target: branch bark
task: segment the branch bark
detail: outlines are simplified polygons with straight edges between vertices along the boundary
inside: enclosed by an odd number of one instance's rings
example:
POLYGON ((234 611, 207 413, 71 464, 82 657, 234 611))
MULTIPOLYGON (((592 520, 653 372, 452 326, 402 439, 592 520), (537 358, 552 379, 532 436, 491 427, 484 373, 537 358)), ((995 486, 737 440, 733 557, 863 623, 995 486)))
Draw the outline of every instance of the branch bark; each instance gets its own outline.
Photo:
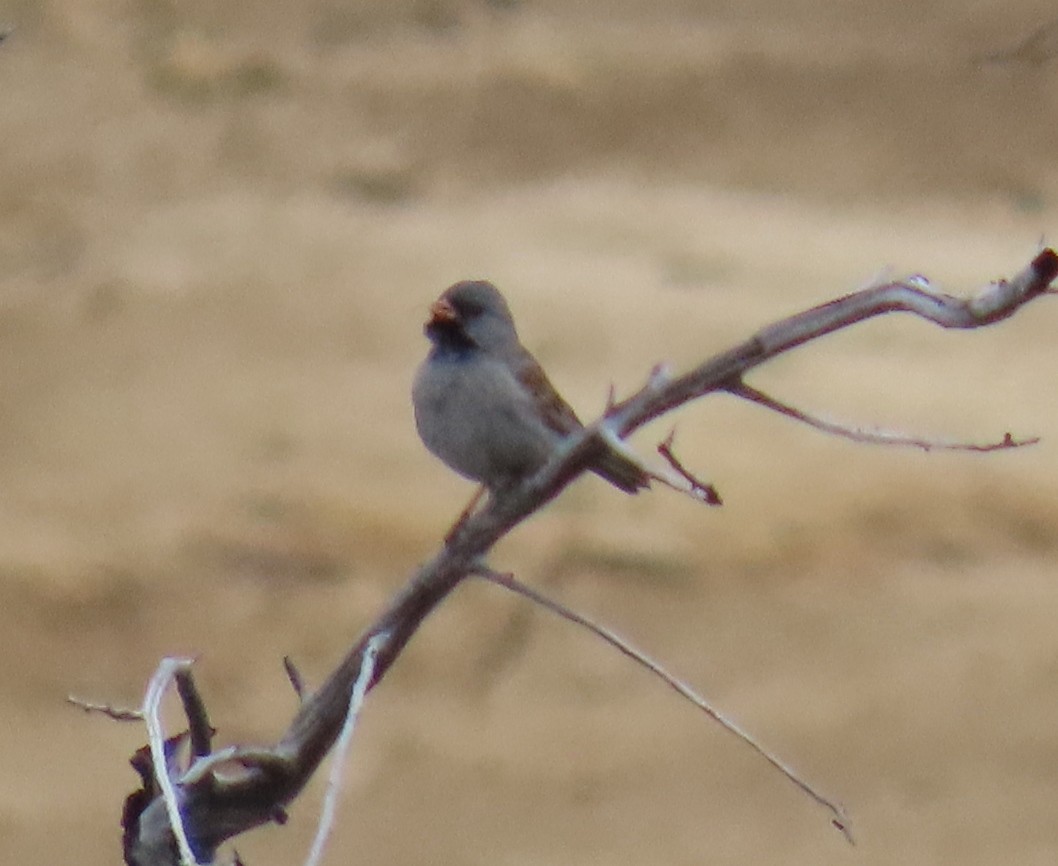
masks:
MULTIPOLYGON (((552 500, 587 467, 609 438, 625 438, 636 429, 690 401, 718 392, 737 391, 745 374, 769 359, 830 333, 875 316, 906 311, 946 328, 975 328, 998 322, 1049 290, 1058 272, 1058 254, 1046 248, 1014 278, 993 283, 971 298, 962 299, 934 291, 922 278, 877 285, 783 319, 676 379, 656 370, 642 390, 608 408, 603 417, 570 439, 564 451, 539 472, 499 498, 491 498, 452 532, 441 550, 414 575, 359 638, 326 681, 304 701, 279 743, 270 748, 237 749, 227 753, 226 769, 237 764, 241 772, 184 772, 174 782, 190 844, 200 862, 211 861, 220 843, 284 814, 283 810, 302 790, 341 733, 368 642, 378 647, 369 688, 379 683, 425 619, 463 579, 482 566, 485 555, 513 527, 552 500)), ((163 798, 146 782, 144 790, 133 794, 126 809, 126 861, 133 866, 174 866, 180 861, 163 798)), ((203 749, 209 731, 207 722, 198 724, 195 752, 203 749)), ((191 719, 205 719, 205 706, 191 707, 185 706, 191 719)))

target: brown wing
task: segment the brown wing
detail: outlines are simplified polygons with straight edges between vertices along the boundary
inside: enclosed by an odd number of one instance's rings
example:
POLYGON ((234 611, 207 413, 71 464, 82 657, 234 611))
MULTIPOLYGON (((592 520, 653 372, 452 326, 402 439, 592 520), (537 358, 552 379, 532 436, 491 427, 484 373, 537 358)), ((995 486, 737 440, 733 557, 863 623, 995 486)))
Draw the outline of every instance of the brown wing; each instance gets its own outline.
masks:
POLYGON ((581 429, 582 425, 574 410, 558 393, 537 361, 527 351, 516 366, 515 375, 535 402, 539 416, 549 428, 562 435, 567 435, 581 429))
MULTIPOLYGON (((549 428, 564 436, 580 430, 583 426, 572 407, 565 401, 550 382, 539 363, 526 351, 516 366, 516 377, 534 399, 540 417, 549 428)), ((648 474, 638 465, 615 451, 609 450, 600 457, 591 468, 596 473, 625 492, 634 493, 650 486, 648 474)))

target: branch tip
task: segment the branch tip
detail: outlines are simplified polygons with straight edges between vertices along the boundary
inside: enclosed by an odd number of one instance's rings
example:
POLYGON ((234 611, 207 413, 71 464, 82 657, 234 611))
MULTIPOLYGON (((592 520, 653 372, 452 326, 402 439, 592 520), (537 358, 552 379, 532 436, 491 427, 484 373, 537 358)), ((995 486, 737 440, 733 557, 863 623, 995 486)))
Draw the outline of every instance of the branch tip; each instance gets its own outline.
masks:
POLYGON ((856 842, 851 830, 851 826, 843 810, 841 810, 841 817, 832 818, 831 823, 837 830, 842 833, 848 844, 855 847, 856 842))
POLYGON ((1044 248, 1036 257, 1032 263, 1032 267, 1039 281, 1049 286, 1058 276, 1058 254, 1052 248, 1044 248))
POLYGON ((289 681, 299 701, 303 703, 307 693, 303 677, 290 656, 284 655, 282 662, 289 681))
POLYGON ((131 721, 142 722, 144 718, 142 710, 136 709, 114 707, 113 705, 88 701, 72 695, 67 695, 66 702, 82 710, 87 714, 96 713, 115 721, 127 722, 131 721))

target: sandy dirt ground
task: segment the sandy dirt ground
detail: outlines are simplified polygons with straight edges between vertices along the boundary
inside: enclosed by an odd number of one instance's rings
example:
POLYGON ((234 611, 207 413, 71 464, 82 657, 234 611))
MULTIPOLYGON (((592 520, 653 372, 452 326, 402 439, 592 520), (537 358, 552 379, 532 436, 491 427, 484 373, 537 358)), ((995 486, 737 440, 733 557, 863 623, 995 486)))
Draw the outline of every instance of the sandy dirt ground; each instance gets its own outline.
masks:
MULTIPOLYGON (((427 305, 446 284, 472 275, 493 278, 507 293, 527 341, 584 416, 601 410, 610 382, 627 394, 659 359, 684 367, 744 338, 766 322, 863 285, 884 268, 926 274, 959 293, 1021 268, 1058 226, 1058 62, 985 61, 1054 19, 1053 3, 1031 0, 492 1, 4 0, 0 20, 18 28, 0 50, 0 648, 0 860, 6 863, 118 863, 120 803, 136 780, 126 761, 144 732, 71 709, 66 694, 134 706, 161 655, 191 652, 222 742, 269 742, 295 711, 279 660, 289 653, 314 683, 439 540, 471 490, 426 453, 414 434, 408 395, 427 305)), ((729 399, 711 399, 678 415, 681 456, 720 487, 727 505, 711 511, 661 490, 631 499, 587 478, 503 542, 492 560, 647 647, 849 810, 860 844, 849 848, 823 813, 739 743, 607 647, 487 585, 463 586, 429 622, 367 705, 327 862, 397 864, 1055 864, 1058 855, 1058 307, 1046 299, 993 329, 953 335, 905 317, 872 322, 785 357, 752 377, 757 386, 832 417, 974 442, 1039 434, 1039 446, 987 456, 874 449, 837 440, 729 399)), ((294 805, 288 826, 261 828, 237 844, 252 865, 299 863, 312 836, 321 783, 294 805)), ((668 431, 662 423, 636 437, 644 451, 668 431)))

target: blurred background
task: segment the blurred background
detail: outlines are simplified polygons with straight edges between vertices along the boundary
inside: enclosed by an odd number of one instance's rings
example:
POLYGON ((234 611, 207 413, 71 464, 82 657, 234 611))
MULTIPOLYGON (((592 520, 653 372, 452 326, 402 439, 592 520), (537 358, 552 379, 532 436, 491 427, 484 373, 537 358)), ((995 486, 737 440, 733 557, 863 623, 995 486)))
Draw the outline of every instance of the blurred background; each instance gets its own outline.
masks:
MULTIPOLYGON (((3 0, 0 23, 16 29, 0 50, 0 401, 0 857, 6 862, 118 863, 120 803, 137 782, 126 762, 144 731, 79 713, 65 695, 134 706, 161 655, 190 652, 222 743, 272 742, 296 709, 279 660, 289 653, 316 684, 387 599, 435 548, 472 489, 426 453, 415 436, 408 396, 428 304, 457 278, 490 277, 507 293, 525 339, 584 417, 601 411, 610 385, 627 395, 661 359, 683 368, 743 339, 768 321, 857 288, 881 272, 923 272, 957 294, 1024 267, 1058 218, 1058 51, 1053 2, 633 0, 245 0, 3 0)), ((328 862, 492 864, 1052 864, 1058 851, 1058 497, 1057 304, 1044 299, 992 329, 953 335, 904 316, 871 322, 786 356, 752 376, 752 384, 834 418, 976 443, 1039 434, 1039 446, 984 456, 853 446, 724 397, 693 405, 636 437, 645 453, 677 422, 681 458, 720 487, 726 507, 712 511, 662 490, 630 499, 586 478, 503 542, 491 560, 647 647, 849 810, 860 845, 850 849, 820 810, 745 748, 609 648, 488 585, 463 586, 428 623, 368 705, 354 748, 328 862)), ((321 785, 294 804, 288 826, 262 828, 237 843, 248 864, 299 863, 312 836, 321 785)))

